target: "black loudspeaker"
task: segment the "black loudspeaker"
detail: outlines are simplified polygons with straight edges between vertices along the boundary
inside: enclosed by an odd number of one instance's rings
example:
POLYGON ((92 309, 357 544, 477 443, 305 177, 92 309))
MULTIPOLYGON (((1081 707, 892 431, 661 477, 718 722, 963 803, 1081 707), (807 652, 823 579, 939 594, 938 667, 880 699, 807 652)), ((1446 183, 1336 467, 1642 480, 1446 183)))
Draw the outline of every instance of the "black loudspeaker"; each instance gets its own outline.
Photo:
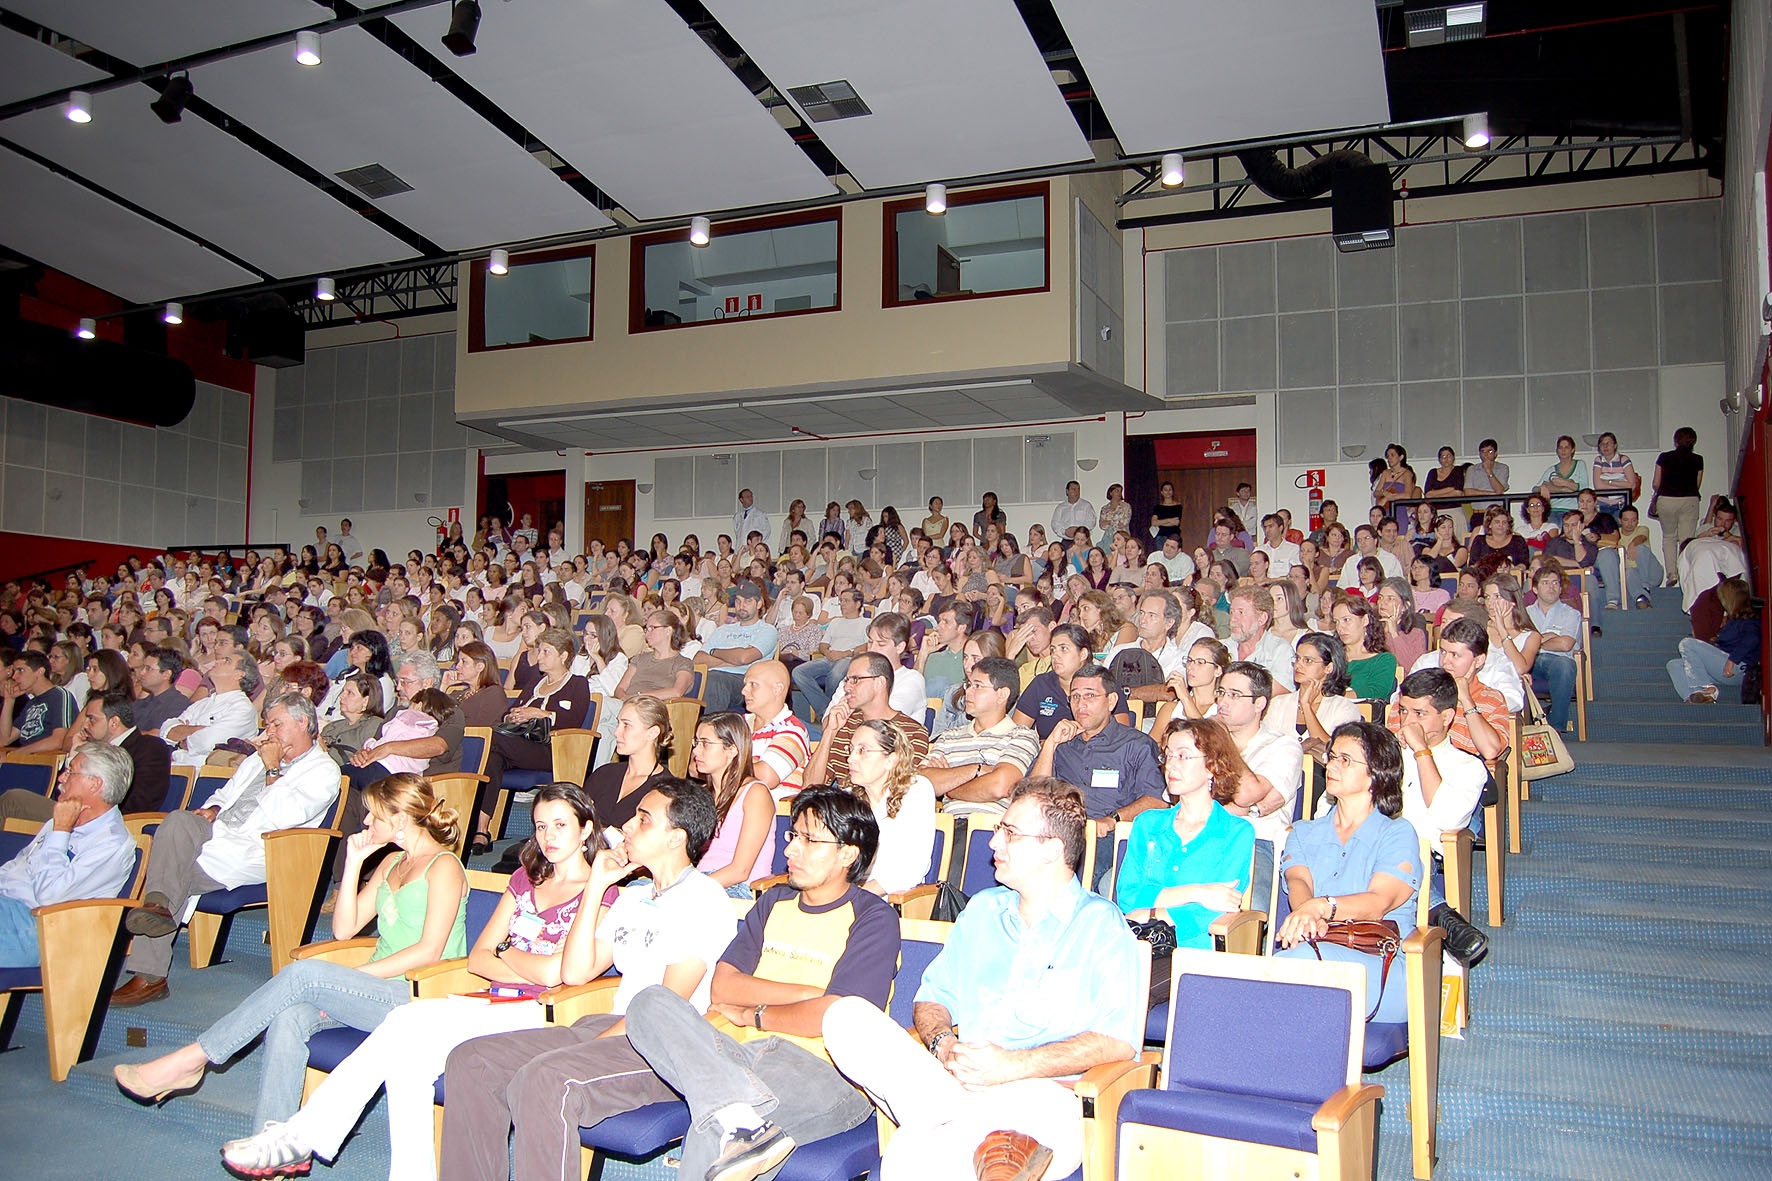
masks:
POLYGON ((1332 192, 1332 233, 1337 248, 1343 252, 1395 246, 1393 196, 1388 169, 1380 164, 1345 170, 1334 178, 1332 192))
POLYGON ((256 310, 233 316, 228 321, 225 350, 229 356, 274 368, 301 366, 305 359, 305 327, 299 315, 286 308, 256 310))

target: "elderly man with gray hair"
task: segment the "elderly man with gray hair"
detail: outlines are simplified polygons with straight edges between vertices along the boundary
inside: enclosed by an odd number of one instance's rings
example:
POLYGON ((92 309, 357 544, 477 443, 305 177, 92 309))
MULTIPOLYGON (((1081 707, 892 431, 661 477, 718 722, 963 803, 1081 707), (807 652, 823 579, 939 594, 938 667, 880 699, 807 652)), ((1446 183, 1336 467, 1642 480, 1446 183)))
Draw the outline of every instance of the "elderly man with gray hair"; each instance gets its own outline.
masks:
POLYGON ((135 937, 125 966, 134 975, 113 994, 112 1004, 129 1007, 169 996, 166 980, 174 936, 202 893, 262 883, 267 880, 262 835, 279 829, 319 826, 339 797, 339 769, 317 744, 317 717, 312 702, 296 693, 285 693, 268 704, 263 733, 253 741, 257 751, 239 764, 229 781, 196 809, 168 814, 156 833, 146 875, 144 905, 131 911, 125 925, 135 937))
POLYGON ((86 742, 77 747, 60 776, 60 792, 52 816, 27 846, 0 869, 0 969, 38 966, 39 948, 32 908, 71 901, 117 896, 129 880, 135 865, 135 844, 117 808, 130 787, 133 765, 127 752, 103 742, 86 742))

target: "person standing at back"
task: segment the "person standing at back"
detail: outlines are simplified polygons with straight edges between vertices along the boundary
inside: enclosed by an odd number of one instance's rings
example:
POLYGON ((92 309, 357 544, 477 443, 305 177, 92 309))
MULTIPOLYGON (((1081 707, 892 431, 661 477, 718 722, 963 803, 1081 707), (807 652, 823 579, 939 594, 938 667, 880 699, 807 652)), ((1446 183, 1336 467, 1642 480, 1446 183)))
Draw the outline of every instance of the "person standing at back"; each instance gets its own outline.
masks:
POLYGON ((1674 449, 1658 454, 1652 479, 1653 501, 1651 514, 1661 521, 1664 567, 1668 573, 1670 586, 1678 586, 1678 561, 1681 543, 1696 535, 1699 518, 1699 501, 1704 472, 1704 459, 1694 451, 1698 437, 1692 427, 1680 427, 1673 434, 1674 449))

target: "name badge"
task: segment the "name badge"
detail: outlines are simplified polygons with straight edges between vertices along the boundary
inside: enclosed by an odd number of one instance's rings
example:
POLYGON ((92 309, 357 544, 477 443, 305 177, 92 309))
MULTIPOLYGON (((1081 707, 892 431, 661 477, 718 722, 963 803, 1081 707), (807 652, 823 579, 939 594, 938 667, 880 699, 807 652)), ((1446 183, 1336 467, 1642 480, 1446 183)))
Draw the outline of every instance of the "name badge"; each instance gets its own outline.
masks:
POLYGON ((528 942, 534 942, 545 933, 545 924, 538 914, 527 912, 519 912, 511 921, 509 932, 513 939, 518 939, 528 942))
POLYGON ((573 707, 571 700, 561 700, 558 707, 561 711, 571 711, 573 707))
POLYGON ((1120 786, 1120 772, 1116 769, 1099 768, 1092 771, 1090 788, 1114 790, 1120 786))

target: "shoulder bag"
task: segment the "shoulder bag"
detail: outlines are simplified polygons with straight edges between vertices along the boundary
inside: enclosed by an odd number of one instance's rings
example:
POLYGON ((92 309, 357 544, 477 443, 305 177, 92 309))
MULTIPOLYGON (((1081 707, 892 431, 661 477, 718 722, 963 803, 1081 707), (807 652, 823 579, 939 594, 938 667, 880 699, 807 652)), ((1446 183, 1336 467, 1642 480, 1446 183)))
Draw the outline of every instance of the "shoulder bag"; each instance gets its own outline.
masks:
POLYGON ((1535 696, 1528 691, 1526 698, 1526 719, 1520 727, 1521 761, 1523 779, 1531 781, 1555 776, 1574 770, 1575 763, 1562 736, 1546 719, 1542 709, 1535 696))
POLYGON ((1382 961, 1379 994, 1365 1020, 1370 1022, 1378 1011, 1394 958, 1400 949, 1401 937, 1397 924, 1390 920, 1342 920, 1327 923, 1325 932, 1318 938, 1309 941, 1314 952, 1321 961, 1320 942, 1343 946, 1364 954, 1382 956, 1382 961))

